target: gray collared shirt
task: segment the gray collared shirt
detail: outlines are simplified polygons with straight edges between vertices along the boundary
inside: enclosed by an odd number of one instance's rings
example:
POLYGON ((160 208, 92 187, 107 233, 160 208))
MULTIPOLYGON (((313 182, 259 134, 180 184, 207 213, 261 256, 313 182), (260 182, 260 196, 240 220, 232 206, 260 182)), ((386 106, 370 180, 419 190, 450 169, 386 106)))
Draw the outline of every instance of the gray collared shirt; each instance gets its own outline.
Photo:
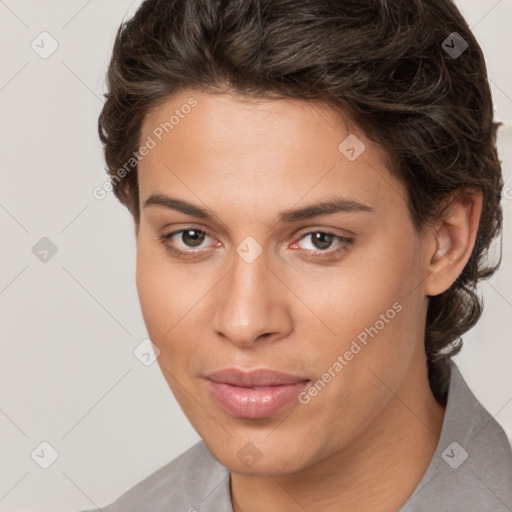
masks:
MULTIPOLYGON (((398 512, 462 511, 467 512, 512 512, 512 455, 508 439, 502 428, 477 399, 468 386, 455 363, 451 360, 451 376, 446 410, 439 442, 429 466, 415 490, 398 512)), ((184 453, 130 489, 109 506, 102 508, 103 512, 233 512, 230 496, 230 472, 210 454, 203 441, 199 441, 184 453)))

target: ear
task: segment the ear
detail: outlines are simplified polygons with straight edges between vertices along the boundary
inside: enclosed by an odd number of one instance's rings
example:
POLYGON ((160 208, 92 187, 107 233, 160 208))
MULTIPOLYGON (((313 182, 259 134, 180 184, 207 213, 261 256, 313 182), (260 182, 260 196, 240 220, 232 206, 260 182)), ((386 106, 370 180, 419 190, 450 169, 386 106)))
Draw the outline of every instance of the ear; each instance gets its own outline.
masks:
POLYGON ((426 257, 427 269, 426 268, 425 291, 427 296, 436 296, 449 289, 461 273, 469 259, 475 244, 482 208, 482 193, 477 188, 458 192, 449 196, 447 200, 446 213, 442 221, 432 228, 432 237, 428 246, 426 257))

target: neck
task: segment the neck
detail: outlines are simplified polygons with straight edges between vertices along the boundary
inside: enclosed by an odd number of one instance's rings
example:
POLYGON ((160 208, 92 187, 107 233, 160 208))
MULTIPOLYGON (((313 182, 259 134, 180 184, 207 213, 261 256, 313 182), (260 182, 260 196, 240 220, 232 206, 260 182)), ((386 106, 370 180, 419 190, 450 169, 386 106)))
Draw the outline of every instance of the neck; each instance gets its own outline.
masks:
POLYGON ((325 512, 336 512, 354 510, 371 510, 375 512, 386 512, 399 509, 412 494, 429 466, 438 443, 442 428, 445 410, 434 398, 429 387, 427 372, 418 372, 416 365, 412 365, 411 370, 400 389, 393 393, 389 403, 380 415, 352 442, 319 463, 295 473, 275 476, 251 476, 235 473, 231 473, 231 493, 234 512, 302 512, 306 510, 321 510, 325 512))

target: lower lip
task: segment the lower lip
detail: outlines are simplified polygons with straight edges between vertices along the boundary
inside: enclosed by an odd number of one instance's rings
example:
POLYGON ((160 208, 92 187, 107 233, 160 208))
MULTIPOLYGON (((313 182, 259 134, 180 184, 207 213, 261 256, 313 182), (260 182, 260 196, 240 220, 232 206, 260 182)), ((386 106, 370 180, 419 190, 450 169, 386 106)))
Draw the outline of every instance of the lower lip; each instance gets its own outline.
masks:
POLYGON ((207 384, 212 395, 223 410, 233 416, 253 419, 267 417, 276 413, 288 403, 295 399, 298 395, 307 385, 309 381, 304 381, 292 384, 261 387, 257 389, 236 386, 217 382, 206 379, 207 384))

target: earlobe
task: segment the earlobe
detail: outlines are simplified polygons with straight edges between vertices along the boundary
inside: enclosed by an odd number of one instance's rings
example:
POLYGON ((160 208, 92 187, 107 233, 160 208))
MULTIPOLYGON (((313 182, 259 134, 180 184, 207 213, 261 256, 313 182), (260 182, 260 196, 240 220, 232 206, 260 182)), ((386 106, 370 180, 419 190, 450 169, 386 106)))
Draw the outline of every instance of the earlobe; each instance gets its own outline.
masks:
POLYGON ((448 289, 462 272, 470 257, 476 240, 482 207, 482 193, 478 190, 473 189, 456 194, 450 197, 445 216, 434 229, 429 260, 427 267, 427 276, 425 280, 425 295, 430 296, 439 295, 448 289))

